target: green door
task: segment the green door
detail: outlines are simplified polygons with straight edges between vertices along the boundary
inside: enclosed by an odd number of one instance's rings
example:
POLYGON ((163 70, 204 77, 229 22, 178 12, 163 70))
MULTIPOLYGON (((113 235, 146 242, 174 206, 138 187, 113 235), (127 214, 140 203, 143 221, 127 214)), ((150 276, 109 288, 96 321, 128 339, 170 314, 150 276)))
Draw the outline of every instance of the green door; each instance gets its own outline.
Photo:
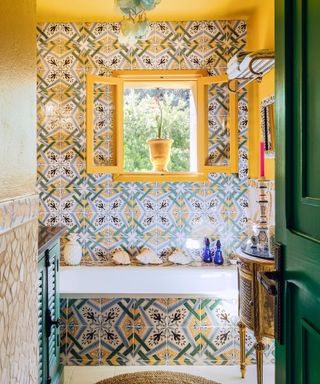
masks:
POLYGON ((284 285, 283 296, 283 319, 282 323, 283 341, 276 344, 276 384, 290 383, 319 384, 320 380, 320 0, 276 0, 276 97, 277 109, 277 164, 276 181, 277 239, 283 246, 283 280, 284 285))

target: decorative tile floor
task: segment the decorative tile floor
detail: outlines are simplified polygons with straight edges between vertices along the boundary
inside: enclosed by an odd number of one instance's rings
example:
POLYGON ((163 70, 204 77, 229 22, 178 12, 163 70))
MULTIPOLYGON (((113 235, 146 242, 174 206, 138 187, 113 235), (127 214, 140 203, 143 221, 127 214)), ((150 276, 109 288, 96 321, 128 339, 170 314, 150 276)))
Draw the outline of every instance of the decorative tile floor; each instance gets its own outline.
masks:
MULTIPOLYGON (((186 366, 174 367, 170 366, 154 367, 74 367, 65 367, 65 384, 93 384, 104 379, 113 377, 120 374, 154 370, 165 370, 176 371, 201 376, 211 380, 215 380, 223 384, 256 384, 256 365, 247 366, 247 372, 245 380, 240 378, 240 371, 238 366, 227 367, 223 366, 200 366, 194 367, 186 366)), ((264 384, 274 384, 275 380, 274 379, 274 365, 264 365, 264 384)))

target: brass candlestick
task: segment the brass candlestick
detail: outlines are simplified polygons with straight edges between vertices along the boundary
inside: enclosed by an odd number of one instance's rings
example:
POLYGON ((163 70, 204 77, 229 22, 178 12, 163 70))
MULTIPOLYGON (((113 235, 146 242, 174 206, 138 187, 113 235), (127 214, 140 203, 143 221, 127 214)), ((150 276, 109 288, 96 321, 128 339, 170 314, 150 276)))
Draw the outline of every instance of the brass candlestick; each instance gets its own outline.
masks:
POLYGON ((259 195, 257 203, 259 204, 259 218, 256 229, 255 234, 249 239, 247 243, 242 246, 241 249, 246 254, 258 257, 268 258, 272 259, 273 257, 269 251, 269 235, 268 237, 269 227, 268 215, 269 201, 267 192, 268 186, 269 181, 262 177, 257 180, 258 184, 259 191, 259 195))

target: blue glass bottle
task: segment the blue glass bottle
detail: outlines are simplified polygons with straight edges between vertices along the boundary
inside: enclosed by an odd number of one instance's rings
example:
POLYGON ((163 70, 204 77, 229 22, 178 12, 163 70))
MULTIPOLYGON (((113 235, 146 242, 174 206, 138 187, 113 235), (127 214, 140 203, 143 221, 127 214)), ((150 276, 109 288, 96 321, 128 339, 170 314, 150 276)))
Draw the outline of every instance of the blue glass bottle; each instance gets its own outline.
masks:
POLYGON ((209 238, 205 238, 205 246, 203 250, 203 261, 206 263, 212 263, 212 254, 210 248, 210 242, 209 238))
POLYGON ((221 243, 219 239, 216 244, 216 249, 214 253, 214 263, 218 265, 222 265, 224 261, 222 254, 221 247, 221 243))

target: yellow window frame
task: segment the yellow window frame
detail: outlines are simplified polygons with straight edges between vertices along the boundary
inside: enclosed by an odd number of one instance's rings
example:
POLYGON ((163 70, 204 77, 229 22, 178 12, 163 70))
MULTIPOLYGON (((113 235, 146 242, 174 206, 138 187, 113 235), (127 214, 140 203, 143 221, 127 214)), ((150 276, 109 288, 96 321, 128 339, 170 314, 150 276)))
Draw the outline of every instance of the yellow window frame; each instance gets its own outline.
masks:
POLYGON ((114 71, 112 77, 107 77, 91 75, 87 75, 87 173, 112 173, 114 181, 135 181, 139 182, 148 181, 152 182, 185 181, 204 181, 208 179, 208 173, 217 172, 236 173, 238 166, 238 110, 236 94, 230 92, 230 106, 229 110, 230 120, 230 161, 229 165, 206 166, 206 155, 208 151, 208 102, 206 90, 207 86, 214 83, 223 83, 228 81, 227 76, 208 76, 207 70, 150 70, 146 71, 136 70, 129 71, 114 71), (190 87, 190 81, 195 85, 191 89, 196 95, 195 99, 197 114, 197 172, 169 172, 165 173, 145 172, 124 172, 123 166, 124 162, 123 97, 124 83, 131 85, 135 83, 143 84, 145 82, 146 86, 151 83, 168 82, 178 83, 190 87), (115 109, 114 114, 114 147, 116 151, 115 160, 115 165, 94 165, 94 123, 93 119, 94 105, 94 83, 101 83, 115 87, 114 100, 115 109))
MULTIPOLYGON (((198 132, 198 153, 200 157, 200 166, 199 171, 203 173, 238 173, 238 97, 236 92, 229 92, 229 116, 230 124, 229 122, 230 154, 229 165, 207 165, 206 154, 208 154, 208 93, 206 89, 209 85, 214 84, 228 83, 228 75, 220 75, 218 76, 212 76, 200 78, 198 81, 199 124, 200 128, 198 132)), ((237 85, 236 80, 231 87, 235 87, 231 89, 236 89, 237 85)))

